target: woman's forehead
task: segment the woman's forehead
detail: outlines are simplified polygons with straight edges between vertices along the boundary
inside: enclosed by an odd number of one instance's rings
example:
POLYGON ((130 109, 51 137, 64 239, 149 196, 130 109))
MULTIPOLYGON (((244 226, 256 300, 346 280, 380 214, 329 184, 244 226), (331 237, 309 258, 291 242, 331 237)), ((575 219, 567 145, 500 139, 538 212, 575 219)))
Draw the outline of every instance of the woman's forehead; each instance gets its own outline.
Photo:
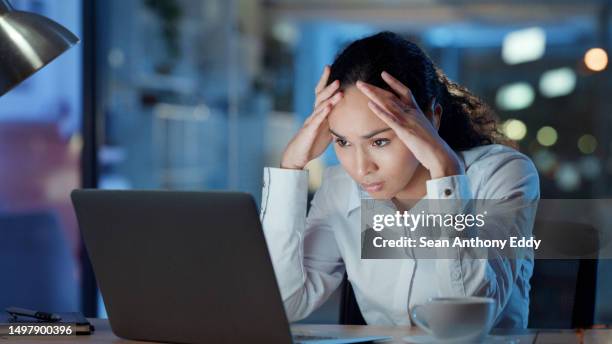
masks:
POLYGON ((334 132, 346 137, 357 136, 362 136, 375 130, 387 127, 385 123, 372 112, 368 106, 369 98, 355 87, 351 86, 345 90, 343 99, 337 104, 334 107, 328 118, 330 127, 334 132))

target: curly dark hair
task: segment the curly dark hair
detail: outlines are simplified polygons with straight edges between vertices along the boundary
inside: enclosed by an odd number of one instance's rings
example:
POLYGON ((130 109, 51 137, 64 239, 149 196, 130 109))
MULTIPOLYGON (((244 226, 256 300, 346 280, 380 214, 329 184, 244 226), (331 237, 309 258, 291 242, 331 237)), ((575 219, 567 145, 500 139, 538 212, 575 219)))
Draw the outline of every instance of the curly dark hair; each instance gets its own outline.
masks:
POLYGON ((499 143, 515 147, 513 142, 508 139, 497 129, 497 117, 493 110, 466 88, 453 82, 436 66, 425 52, 416 44, 392 32, 385 31, 353 42, 340 52, 332 64, 328 84, 336 80, 340 81, 341 89, 346 89, 360 80, 387 90, 394 92, 381 77, 382 70, 388 72, 410 89, 419 107, 425 111, 434 97, 443 109, 439 130, 439 134, 453 150, 464 150, 488 144, 499 143))

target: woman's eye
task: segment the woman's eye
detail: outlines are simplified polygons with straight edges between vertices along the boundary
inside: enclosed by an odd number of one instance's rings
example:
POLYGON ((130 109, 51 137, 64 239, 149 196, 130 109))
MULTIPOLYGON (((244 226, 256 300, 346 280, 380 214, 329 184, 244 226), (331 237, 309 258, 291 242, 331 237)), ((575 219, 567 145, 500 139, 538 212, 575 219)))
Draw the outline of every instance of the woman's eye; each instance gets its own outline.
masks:
POLYGON ((374 140, 374 145, 378 147, 382 147, 390 143, 390 140, 386 139, 376 139, 378 140, 374 140))
POLYGON ((347 141, 339 138, 338 139, 337 137, 336 142, 340 147, 344 147, 348 144, 347 141))

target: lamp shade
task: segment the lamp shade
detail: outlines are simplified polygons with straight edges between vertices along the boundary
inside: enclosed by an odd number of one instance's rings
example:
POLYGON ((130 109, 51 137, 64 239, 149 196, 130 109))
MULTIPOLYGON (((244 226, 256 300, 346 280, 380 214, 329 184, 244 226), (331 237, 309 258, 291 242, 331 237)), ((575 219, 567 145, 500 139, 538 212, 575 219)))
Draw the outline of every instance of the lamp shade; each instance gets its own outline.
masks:
POLYGON ((0 0, 0 97, 53 60, 74 45, 79 42, 79 38, 57 23, 45 17, 32 13, 14 10, 7 0, 0 0))

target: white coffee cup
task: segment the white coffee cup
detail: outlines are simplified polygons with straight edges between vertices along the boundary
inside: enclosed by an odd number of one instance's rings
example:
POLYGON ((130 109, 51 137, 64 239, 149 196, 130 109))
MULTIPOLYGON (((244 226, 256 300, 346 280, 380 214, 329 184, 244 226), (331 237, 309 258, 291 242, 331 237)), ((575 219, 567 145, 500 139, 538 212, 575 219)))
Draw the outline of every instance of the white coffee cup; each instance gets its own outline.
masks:
POLYGON ((430 299, 424 304, 414 306, 411 312, 412 321, 427 333, 440 341, 456 343, 477 343, 483 341, 493 325, 496 307, 495 302, 492 298, 480 297, 440 297, 430 299))

